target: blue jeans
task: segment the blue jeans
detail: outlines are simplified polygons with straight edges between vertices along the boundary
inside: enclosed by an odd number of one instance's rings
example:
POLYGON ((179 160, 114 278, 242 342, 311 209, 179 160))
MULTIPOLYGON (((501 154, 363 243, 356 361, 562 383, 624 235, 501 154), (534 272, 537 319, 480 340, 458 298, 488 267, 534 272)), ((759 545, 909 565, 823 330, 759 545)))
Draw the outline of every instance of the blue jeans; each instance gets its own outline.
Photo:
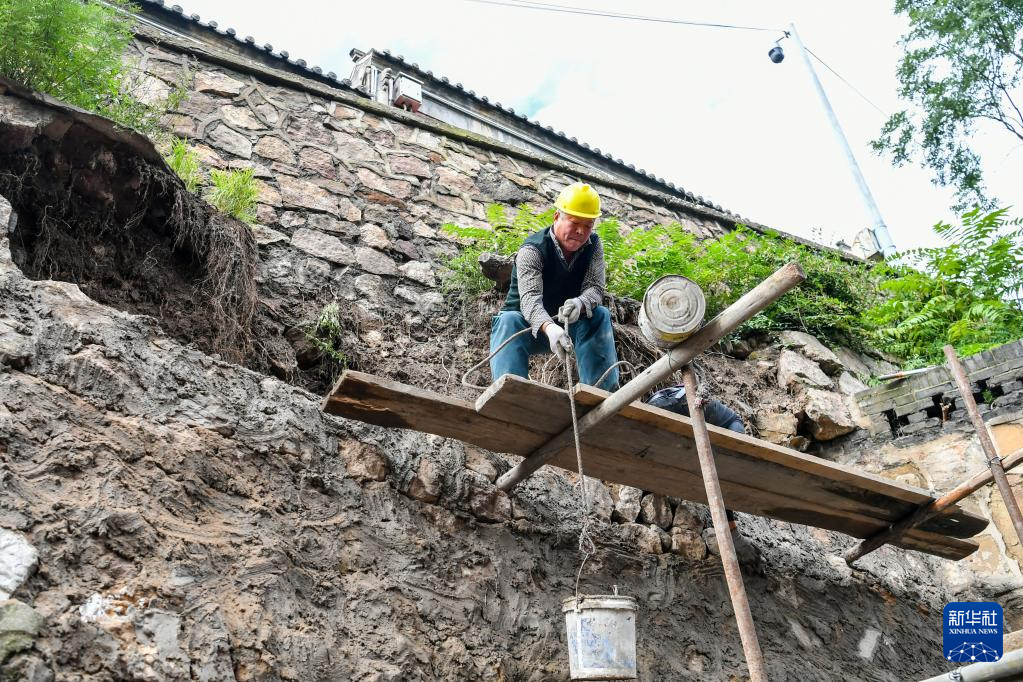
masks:
MULTIPOLYGON (((703 404, 704 418, 706 423, 740 433, 745 433, 744 423, 738 414, 719 401, 712 399, 703 404)), ((650 405, 671 411, 689 417, 689 406, 683 390, 678 390, 682 387, 673 387, 659 391, 646 401, 650 405)))
MULTIPOLYGON (((569 325, 568 332, 575 346, 580 382, 592 386, 606 370, 617 362, 617 358, 609 310, 603 306, 596 306, 590 319, 583 314, 576 323, 569 325)), ((528 379, 528 360, 531 355, 551 352, 546 335, 534 337, 530 332, 515 339, 490 361, 493 381, 506 374, 512 374, 528 379)), ((531 328, 520 311, 500 311, 492 320, 490 343, 490 353, 515 333, 531 328)), ((614 368, 600 387, 610 391, 617 390, 619 378, 618 368, 614 368)))

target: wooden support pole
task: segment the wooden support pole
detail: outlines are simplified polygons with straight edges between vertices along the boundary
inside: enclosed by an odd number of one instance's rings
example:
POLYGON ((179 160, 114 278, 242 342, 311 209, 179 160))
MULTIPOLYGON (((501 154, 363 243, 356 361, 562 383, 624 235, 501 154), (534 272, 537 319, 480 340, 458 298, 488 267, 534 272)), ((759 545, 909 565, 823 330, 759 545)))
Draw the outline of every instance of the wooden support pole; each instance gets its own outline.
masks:
MULTIPOLYGON (((944 495, 926 505, 920 507, 891 526, 862 541, 843 556, 845 560, 850 566, 857 560, 886 544, 896 542, 912 529, 931 518, 938 515, 985 485, 991 482, 994 476, 990 468, 980 472, 944 495)), ((1023 462, 1023 447, 1001 459, 1001 468, 1007 472, 1023 462)))
POLYGON ((998 454, 987 427, 980 414, 975 401, 968 377, 952 345, 945 345, 944 350, 951 372, 956 382, 965 406, 977 433, 993 477, 1013 524, 1019 541, 1023 543, 1023 516, 1010 487, 998 454))
MULTIPOLYGON (((599 405, 579 420, 578 429, 580 436, 643 396, 647 391, 754 316, 769 306, 790 290, 805 280, 805 273, 797 262, 785 265, 722 312, 693 335, 672 349, 636 377, 609 396, 599 405)), ((497 486, 506 493, 573 442, 573 429, 569 427, 543 445, 498 479, 497 486)))
POLYGON ((704 416, 702 404, 698 397, 698 389, 695 375, 691 367, 687 366, 681 371, 693 429, 694 440, 699 459, 702 475, 727 584, 744 652, 752 682, 766 682, 767 678, 762 651, 759 644, 732 538, 709 435, 704 416))

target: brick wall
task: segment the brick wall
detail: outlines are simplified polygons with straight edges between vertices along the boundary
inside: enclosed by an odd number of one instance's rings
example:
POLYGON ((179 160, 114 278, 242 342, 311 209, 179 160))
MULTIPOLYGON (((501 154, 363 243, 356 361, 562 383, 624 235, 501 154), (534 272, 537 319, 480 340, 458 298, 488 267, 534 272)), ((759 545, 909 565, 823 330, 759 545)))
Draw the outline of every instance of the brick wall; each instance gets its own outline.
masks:
MULTIPOLYGON (((925 440, 946 431, 962 427, 971 429, 958 389, 947 369, 941 365, 919 374, 856 393, 855 399, 871 423, 871 429, 875 436, 891 436, 897 444, 925 440)), ((1023 342, 1014 342, 963 359, 962 363, 970 379, 974 397, 985 421, 1023 411, 1023 342)))

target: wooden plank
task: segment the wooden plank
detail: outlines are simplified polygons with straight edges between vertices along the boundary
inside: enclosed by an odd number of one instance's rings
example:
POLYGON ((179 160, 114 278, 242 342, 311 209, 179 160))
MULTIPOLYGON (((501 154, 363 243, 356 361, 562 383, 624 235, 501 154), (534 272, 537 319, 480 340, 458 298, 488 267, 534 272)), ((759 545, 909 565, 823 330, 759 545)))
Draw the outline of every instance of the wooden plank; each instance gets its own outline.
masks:
MULTIPOLYGON (((862 477, 870 486, 856 486, 858 472, 743 435, 714 427, 717 444, 719 477, 729 505, 736 510, 824 528, 863 538, 881 529, 913 508, 917 499, 930 499, 926 492, 875 477, 862 477), (767 461, 731 449, 736 438, 745 446, 762 446, 771 452, 767 461), (839 482, 822 473, 833 467, 841 474, 839 482), (905 501, 887 493, 892 491, 911 498, 905 501), (796 467, 789 469, 784 465, 794 459, 796 467), (799 491, 794 495, 781 494, 777 491, 799 491)), ((655 492, 705 502, 703 486, 691 441, 691 421, 677 414, 635 402, 582 437, 589 474, 655 492), (675 427, 671 432, 662 426, 675 427)), ((504 377, 477 401, 477 410, 491 417, 526 424, 555 435, 570 424, 566 391, 516 377, 504 377)), ((947 534, 969 537, 984 527, 987 521, 979 517, 971 518, 962 511, 947 528, 925 528, 907 538, 904 547, 926 550, 933 547, 935 537, 947 534)), ((575 387, 579 401, 590 408, 607 393, 582 385, 575 387)), ((563 449, 550 463, 575 471, 573 451, 563 449)), ((976 547, 971 543, 951 543, 957 547, 940 549, 940 554, 957 556, 976 547)))
MULTIPOLYGON (((721 480, 722 490, 730 507, 738 511, 803 525, 824 528, 856 537, 863 537, 871 528, 875 532, 887 527, 887 523, 870 516, 849 514, 768 491, 760 490, 721 480)), ((643 490, 678 497, 706 504, 705 491, 699 478, 691 472, 660 464, 653 467, 646 461, 619 454, 611 459, 584 447, 586 474, 602 480, 632 485, 638 483, 643 490), (637 479, 636 472, 655 472, 642 480, 637 479)), ((929 553, 949 559, 962 559, 977 550, 977 544, 970 540, 953 538, 919 529, 895 544, 901 547, 929 553)), ((551 464, 572 471, 576 469, 574 451, 565 450, 552 460, 551 464)))
MULTIPOLYGON (((546 432, 491 418, 477 412, 470 403, 361 372, 346 370, 322 404, 322 409, 328 413, 390 428, 405 428, 461 440, 493 451, 525 456, 547 441, 546 432)), ((570 421, 567 391, 560 390, 565 419, 570 421)), ((597 455, 612 455, 596 450, 597 455)))
MULTIPOLYGON (((718 427, 710 426, 712 445, 723 456, 718 466, 721 478, 769 490, 798 490, 801 498, 813 500, 837 510, 870 514, 888 522, 897 520, 918 506, 934 499, 928 491, 885 478, 718 427)), ((612 421, 613 428, 633 439, 642 439, 650 445, 650 454, 666 447, 671 454, 681 450, 681 461, 692 463, 685 468, 698 473, 692 441, 692 425, 689 419, 673 412, 640 403, 631 403, 618 415, 624 423, 612 421), (656 436, 656 432, 674 434, 676 438, 665 443, 656 436)), ((986 518, 958 509, 947 517, 934 519, 932 525, 924 525, 923 529, 962 538, 974 536, 988 525, 986 518)), ((576 390, 577 400, 592 407, 606 392, 581 384, 576 390)), ((602 431, 599 441, 614 449, 614 435, 602 431)))
MULTIPOLYGON (((489 417, 516 424, 528 424, 532 429, 546 433, 559 432, 571 426, 570 406, 568 392, 564 389, 537 383, 514 375, 506 374, 501 377, 486 390, 477 400, 475 406, 477 413, 489 417), (537 386, 542 386, 544 390, 537 390, 537 386), (549 407, 553 409, 540 409, 549 407)), ((579 407, 588 411, 589 407, 577 403, 579 407)))
MULTIPOLYGON (((322 406, 326 412, 392 428, 408 428, 457 439, 496 451, 526 456, 570 423, 567 391, 506 376, 479 401, 479 412, 468 402, 358 372, 345 372, 322 406), (522 409, 526 403, 539 408, 522 409)), ((633 485, 654 492, 705 502, 702 481, 693 468, 696 462, 680 446, 688 442, 681 434, 660 427, 666 415, 669 428, 681 428, 670 423, 683 417, 635 403, 625 410, 657 410, 653 424, 624 416, 622 424, 601 425, 586 436, 586 473, 601 479, 633 485)), ((857 537, 865 537, 888 525, 877 509, 848 508, 848 501, 837 507, 789 493, 800 486, 766 490, 761 479, 736 477, 721 482, 724 493, 732 508, 787 521, 832 529, 857 537)), ((918 529, 900 545, 950 558, 961 558, 976 550, 976 544, 918 529)), ((580 414, 607 395, 590 387, 578 388, 580 414)), ((552 463, 574 471, 574 448, 560 450, 552 463)), ((730 450, 732 459, 751 456, 730 450)), ((844 485, 855 488, 856 473, 844 485)), ((724 438, 740 436, 724 431, 724 438)))
POLYGON ((544 434, 510 423, 491 419, 477 413, 472 404, 436 393, 360 372, 346 370, 322 404, 322 409, 328 413, 386 427, 411 429, 460 440, 494 451, 522 455, 526 455, 544 442, 544 434))

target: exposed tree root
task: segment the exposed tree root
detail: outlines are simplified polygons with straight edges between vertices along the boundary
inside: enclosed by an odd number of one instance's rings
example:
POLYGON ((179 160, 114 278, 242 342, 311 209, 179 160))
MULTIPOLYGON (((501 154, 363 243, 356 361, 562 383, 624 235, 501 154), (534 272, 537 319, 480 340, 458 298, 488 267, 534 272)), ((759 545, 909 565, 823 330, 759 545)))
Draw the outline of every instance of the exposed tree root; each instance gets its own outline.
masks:
POLYGON ((255 278, 257 256, 255 240, 246 225, 220 213, 188 191, 152 148, 139 150, 148 141, 132 133, 96 124, 96 117, 54 103, 17 99, 9 95, 4 99, 22 115, 0 125, 0 192, 11 202, 20 219, 10 242, 15 260, 27 275, 36 279, 57 279, 76 283, 95 300, 159 319, 167 332, 235 362, 246 362, 252 349, 251 329, 257 301, 255 278))

